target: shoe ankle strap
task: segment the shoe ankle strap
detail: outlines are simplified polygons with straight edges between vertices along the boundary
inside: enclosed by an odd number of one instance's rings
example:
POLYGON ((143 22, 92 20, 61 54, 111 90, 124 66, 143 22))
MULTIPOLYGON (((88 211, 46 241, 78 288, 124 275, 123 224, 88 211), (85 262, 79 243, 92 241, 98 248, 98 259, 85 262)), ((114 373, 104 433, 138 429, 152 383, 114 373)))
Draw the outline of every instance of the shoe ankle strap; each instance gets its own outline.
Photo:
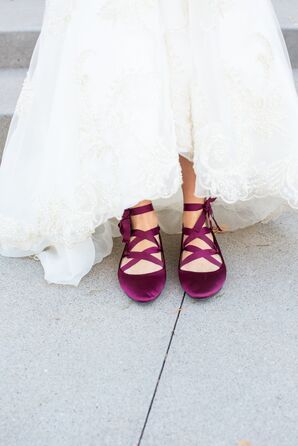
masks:
POLYGON ((129 218, 133 215, 139 215, 144 213, 153 211, 154 209, 152 203, 150 203, 150 204, 133 208, 128 208, 124 210, 122 217, 118 225, 119 228, 123 238, 122 237, 123 242, 128 243, 130 239, 132 230, 131 223, 131 218, 129 218))
POLYGON ((203 209, 204 205, 203 203, 184 203, 184 211, 195 211, 203 209))
POLYGON ((143 214, 145 213, 154 211, 154 209, 152 203, 138 207, 130 208, 129 207, 130 215, 138 215, 143 214))
POLYGON ((215 219, 213 212, 212 205, 212 203, 217 199, 215 198, 211 198, 211 197, 204 200, 204 203, 185 203, 184 206, 184 211, 192 211, 203 210, 203 211, 196 223, 195 227, 201 227, 202 229, 204 222, 205 216, 207 218, 211 228, 211 230, 213 230, 213 226, 212 221, 213 221, 218 231, 221 232, 222 230, 215 219))
POLYGON ((209 210, 211 210, 211 204, 217 199, 215 198, 205 198, 204 203, 184 203, 184 211, 195 211, 204 209, 208 211, 209 210))

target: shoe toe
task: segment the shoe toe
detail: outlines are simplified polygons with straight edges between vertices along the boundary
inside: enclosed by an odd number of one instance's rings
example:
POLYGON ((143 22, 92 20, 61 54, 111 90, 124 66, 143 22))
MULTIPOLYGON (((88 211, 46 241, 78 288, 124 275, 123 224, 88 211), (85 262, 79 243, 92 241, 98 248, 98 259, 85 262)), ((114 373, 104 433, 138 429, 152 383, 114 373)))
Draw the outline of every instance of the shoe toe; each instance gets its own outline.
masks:
POLYGON ((166 274, 165 270, 161 270, 156 272, 140 275, 136 275, 130 274, 125 273, 119 269, 118 274, 119 282, 121 287, 126 294, 133 300, 139 302, 149 302, 154 300, 160 295, 164 288, 166 280, 166 274))
POLYGON ((223 263, 218 270, 211 272, 197 272, 187 271, 179 269, 179 277, 181 285, 184 290, 190 297, 195 298, 207 298, 212 296, 219 292, 223 286, 225 282, 226 278, 226 268, 223 263))

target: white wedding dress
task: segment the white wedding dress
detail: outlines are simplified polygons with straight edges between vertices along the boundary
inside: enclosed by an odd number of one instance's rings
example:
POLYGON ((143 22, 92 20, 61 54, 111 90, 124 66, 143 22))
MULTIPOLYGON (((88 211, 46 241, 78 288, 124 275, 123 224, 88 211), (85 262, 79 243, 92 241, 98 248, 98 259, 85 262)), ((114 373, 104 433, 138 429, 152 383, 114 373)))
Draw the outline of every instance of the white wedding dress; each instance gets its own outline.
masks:
POLYGON ((0 253, 7 256, 36 255, 42 262, 47 282, 77 285, 93 266, 111 252, 113 236, 118 235, 117 220, 125 209, 145 199, 152 199, 160 215, 162 229, 171 233, 179 231, 181 222, 181 175, 179 153, 192 160, 197 174, 196 195, 217 197, 215 212, 220 224, 232 230, 272 218, 288 207, 298 208, 298 102, 287 52, 270 0, 48 0, 42 29, 11 125, 0 171, 0 253))

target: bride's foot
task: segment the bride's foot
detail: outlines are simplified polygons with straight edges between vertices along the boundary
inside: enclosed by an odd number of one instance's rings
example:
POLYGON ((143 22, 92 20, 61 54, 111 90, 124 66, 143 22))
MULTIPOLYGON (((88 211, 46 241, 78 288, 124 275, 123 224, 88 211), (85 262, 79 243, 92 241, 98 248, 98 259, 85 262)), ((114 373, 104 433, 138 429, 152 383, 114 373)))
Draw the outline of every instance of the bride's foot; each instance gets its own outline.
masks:
MULTIPOLYGON (((204 257, 195 258, 184 265, 181 269, 186 271, 203 272, 207 272, 214 271, 218 269, 222 262, 221 256, 219 254, 215 254, 211 256, 220 263, 218 264, 213 263, 204 257)), ((188 229, 192 229, 204 211, 201 209, 196 210, 184 210, 183 217, 183 227, 188 229)), ((187 245, 191 240, 191 245, 199 248, 203 250, 210 249, 210 246, 208 242, 206 243, 203 238, 197 237, 188 241, 187 245)), ((184 249, 182 253, 182 262, 193 253, 184 249)), ((213 231, 208 232, 204 235, 214 244, 214 238, 213 231)), ((202 228, 208 228, 208 223, 205 215, 202 228)), ((183 234, 183 241, 184 243, 188 235, 183 234)), ((199 204, 200 205, 204 206, 204 200, 199 204)))
POLYGON ((209 297, 217 293, 222 287, 225 281, 226 275, 226 267, 218 244, 212 228, 212 220, 213 216, 211 204, 214 199, 206 199, 199 203, 185 204, 184 209, 181 248, 181 253, 179 263, 179 275, 182 287, 191 297, 200 298, 209 297))
POLYGON ((118 273, 119 282, 126 294, 134 300, 143 302, 153 300, 158 297, 165 285, 166 275, 164 256, 163 252, 159 225, 152 204, 126 209, 119 225, 125 244, 125 248, 121 258, 118 273))
MULTIPOLYGON (((158 219, 154 209, 147 211, 144 213, 134 215, 134 212, 138 212, 141 207, 137 207, 131 208, 131 227, 132 231, 135 230, 148 231, 154 228, 158 227, 158 219)), ((160 270, 161 266, 143 259, 142 259, 124 271, 128 274, 145 274, 160 270)), ((133 252, 137 251, 141 252, 148 248, 156 246, 157 245, 150 240, 146 239, 141 239, 143 240, 138 240, 138 243, 132 249, 133 252)), ((127 257, 122 257, 121 268, 129 263, 131 259, 127 257)), ((161 261, 162 257, 161 252, 157 253, 153 253, 152 255, 161 261)), ((160 235, 156 233, 155 237, 156 241, 160 244, 160 235)), ((130 241, 131 243, 136 237, 131 234, 130 241)), ((148 208, 151 209, 150 203, 148 208)))

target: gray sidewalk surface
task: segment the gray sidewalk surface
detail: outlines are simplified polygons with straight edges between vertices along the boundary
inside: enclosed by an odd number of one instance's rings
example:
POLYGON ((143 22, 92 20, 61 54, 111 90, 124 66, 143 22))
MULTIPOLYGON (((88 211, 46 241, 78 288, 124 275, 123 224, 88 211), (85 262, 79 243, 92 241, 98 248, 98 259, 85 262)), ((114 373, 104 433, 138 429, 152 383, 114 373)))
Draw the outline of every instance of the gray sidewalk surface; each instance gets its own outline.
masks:
POLYGON ((0 444, 7 446, 137 446, 298 446, 298 404, 297 397, 298 375, 298 329, 298 286, 297 269, 298 261, 297 214, 291 213, 267 225, 260 224, 245 230, 221 235, 220 239, 229 269, 229 278, 223 291, 210 301, 198 302, 183 295, 176 274, 179 236, 164 236, 169 275, 166 290, 157 302, 147 305, 136 304, 127 299, 119 289, 116 278, 117 264, 121 249, 120 240, 116 239, 113 254, 95 267, 78 288, 49 285, 43 280, 41 265, 31 259, 0 259, 0 289, 1 299, 0 334, 1 339, 0 422, 0 444))

